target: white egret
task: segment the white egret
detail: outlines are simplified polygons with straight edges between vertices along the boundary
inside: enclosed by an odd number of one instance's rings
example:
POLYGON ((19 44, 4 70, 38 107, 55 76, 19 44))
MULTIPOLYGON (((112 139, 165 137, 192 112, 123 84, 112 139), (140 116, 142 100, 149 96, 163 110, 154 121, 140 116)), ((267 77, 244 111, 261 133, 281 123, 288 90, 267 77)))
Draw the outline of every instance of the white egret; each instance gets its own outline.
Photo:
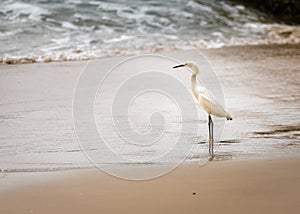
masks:
POLYGON ((212 159, 214 157, 213 144, 213 122, 211 116, 212 115, 216 116, 217 117, 223 117, 227 119, 228 120, 232 120, 232 118, 230 115, 216 100, 209 96, 207 89, 203 87, 199 84, 197 84, 197 76, 199 73, 199 68, 193 63, 189 62, 187 63, 178 65, 173 67, 173 68, 186 67, 190 68, 193 72, 192 76, 191 77, 191 81, 192 91, 195 97, 205 111, 207 112, 208 116, 209 138, 209 153, 212 159))

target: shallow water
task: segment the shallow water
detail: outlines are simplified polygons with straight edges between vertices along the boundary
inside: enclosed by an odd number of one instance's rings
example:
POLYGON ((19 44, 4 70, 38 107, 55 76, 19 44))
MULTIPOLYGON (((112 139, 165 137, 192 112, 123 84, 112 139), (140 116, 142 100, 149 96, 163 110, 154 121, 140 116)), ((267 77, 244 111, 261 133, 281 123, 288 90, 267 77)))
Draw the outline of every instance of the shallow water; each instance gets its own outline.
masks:
POLYGON ((198 48, 215 48, 225 46, 251 44, 300 43, 300 32, 299 27, 293 27, 277 23, 271 18, 260 12, 234 4, 229 1, 205 0, 174 0, 170 1, 150 0, 116 1, 108 0, 65 0, 61 1, 41 0, 2 0, 0 4, 0 63, 20 63, 41 61, 90 59, 104 56, 131 55, 139 53, 150 53, 170 50, 198 48))
MULTIPOLYGON (((59 170, 90 167, 92 166, 81 150, 88 151, 90 155, 95 154, 98 162, 105 166, 156 165, 162 165, 178 163, 185 160, 185 148, 192 148, 191 152, 187 154, 186 162, 197 162, 204 165, 208 160, 207 129, 206 114, 200 109, 197 117, 180 120, 178 109, 172 100, 162 94, 152 93, 137 98, 131 107, 128 115, 133 122, 131 127, 121 126, 120 132, 129 138, 134 134, 131 129, 137 129, 143 134, 149 133, 149 127, 160 131, 161 124, 148 119, 153 112, 161 112, 166 121, 164 130, 165 138, 161 138, 160 143, 151 145, 146 141, 152 137, 145 135, 141 141, 136 141, 138 148, 124 144, 119 134, 115 132, 115 127, 110 122, 110 111, 105 109, 114 91, 118 89, 114 84, 118 84, 128 78, 134 71, 129 69, 118 72, 118 76, 113 76, 102 90, 104 97, 96 97, 95 120, 110 149, 126 159, 116 161, 113 156, 94 142, 79 145, 75 133, 73 122, 72 102, 74 89, 80 72, 85 65, 85 62, 61 62, 61 63, 0 66, 0 128, 1 132, 0 145, 0 168, 4 174, 10 172, 29 172, 59 170), (163 156, 173 148, 179 136, 183 138, 182 150, 178 150, 167 158, 157 162, 157 158, 163 156), (190 128, 185 133, 180 132, 181 126, 190 128), (191 131, 194 126, 199 128, 198 134, 191 131)), ((234 121, 225 121, 214 118, 215 126, 215 160, 248 159, 260 157, 268 157, 300 155, 300 146, 299 83, 299 50, 298 46, 278 47, 270 47, 218 49, 204 52, 214 67, 217 75, 221 81, 227 108, 232 115, 234 121)), ((105 72, 125 58, 109 58, 96 61, 101 67, 94 66, 96 76, 92 76, 95 81, 105 72)), ((200 56, 194 51, 187 51, 166 54, 179 60, 188 59, 198 62, 200 56)), ((188 72, 168 70, 163 69, 165 73, 169 74, 182 80, 189 90, 190 82, 190 76, 188 72)), ((210 73, 202 72, 200 80, 204 82, 209 82, 210 73)), ((83 130, 87 139, 93 140, 93 135, 89 135, 90 131, 87 125, 87 130, 83 130)), ((207 87, 213 91, 218 86, 208 84, 207 87)), ((90 83, 86 88, 85 95, 92 88, 90 83)), ((121 123, 128 118, 119 117, 117 121, 121 123)), ((139 83, 144 86, 149 80, 139 83)), ((125 94, 131 94, 131 90, 127 90, 125 94)), ((165 65, 171 68, 167 61, 165 65)))

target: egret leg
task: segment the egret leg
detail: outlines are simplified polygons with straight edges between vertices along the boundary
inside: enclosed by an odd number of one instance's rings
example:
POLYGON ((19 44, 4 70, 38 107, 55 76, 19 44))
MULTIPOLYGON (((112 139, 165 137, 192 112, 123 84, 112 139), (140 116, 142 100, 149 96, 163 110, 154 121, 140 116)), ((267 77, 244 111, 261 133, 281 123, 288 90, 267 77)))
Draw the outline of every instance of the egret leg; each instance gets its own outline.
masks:
POLYGON ((213 159, 214 155, 214 139, 213 134, 214 136, 213 131, 213 122, 211 118, 211 124, 210 122, 211 126, 211 156, 213 159))
POLYGON ((210 114, 208 117, 208 123, 209 135, 208 139, 209 147, 209 153, 211 156, 211 143, 210 138, 211 134, 210 129, 210 114))
POLYGON ((209 114, 208 120, 209 120, 208 124, 209 128, 209 153, 211 157, 210 159, 211 161, 214 155, 213 146, 213 122, 210 115, 209 114))

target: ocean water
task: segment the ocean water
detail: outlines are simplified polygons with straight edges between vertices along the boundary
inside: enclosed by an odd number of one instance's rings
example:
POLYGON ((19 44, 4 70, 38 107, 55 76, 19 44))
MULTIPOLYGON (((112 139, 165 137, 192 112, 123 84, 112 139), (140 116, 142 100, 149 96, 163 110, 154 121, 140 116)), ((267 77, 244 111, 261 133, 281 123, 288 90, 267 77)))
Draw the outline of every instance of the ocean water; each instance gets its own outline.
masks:
POLYGON ((56 61, 90 59, 106 56, 126 55, 182 49, 199 48, 215 48, 236 45, 282 43, 300 43, 300 31, 298 27, 276 23, 271 17, 252 9, 226 1, 212 0, 172 0, 168 1, 152 0, 63 0, 59 1, 45 0, 1 0, 0 5, 0 63, 17 63, 41 61, 56 61))

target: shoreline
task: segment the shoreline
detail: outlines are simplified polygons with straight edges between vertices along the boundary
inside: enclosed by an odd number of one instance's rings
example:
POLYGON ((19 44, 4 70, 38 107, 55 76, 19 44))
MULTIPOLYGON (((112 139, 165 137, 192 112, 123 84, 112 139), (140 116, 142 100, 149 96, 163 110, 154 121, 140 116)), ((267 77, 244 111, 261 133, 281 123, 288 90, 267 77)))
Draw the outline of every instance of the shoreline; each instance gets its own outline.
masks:
MULTIPOLYGON (((93 163, 89 163, 89 166, 82 166, 84 167, 76 166, 67 168, 63 168, 35 169, 0 169, 0 179, 6 177, 10 175, 27 174, 35 174, 52 173, 64 173, 73 172, 84 170, 92 170, 97 168, 93 163)), ((274 155, 272 154, 265 156, 260 156, 256 155, 252 156, 249 155, 237 158, 232 159, 232 158, 225 159, 220 158, 224 154, 215 154, 215 158, 212 162, 216 163, 223 162, 228 162, 261 161, 265 161, 271 159, 273 160, 290 159, 300 158, 300 154, 296 153, 286 154, 278 154, 274 155)), ((119 164, 115 165, 111 164, 106 164, 104 168, 111 169, 121 169, 130 170, 136 168, 145 168, 152 167, 156 168, 163 167, 168 167, 173 165, 173 163, 166 163, 162 164, 153 162, 152 164, 146 163, 147 164, 141 163, 135 163, 126 165, 124 164, 119 164)), ((202 167, 211 162, 208 155, 207 161, 188 160, 188 159, 185 160, 171 171, 176 170, 176 168, 187 165, 187 166, 192 165, 198 165, 202 167)))
POLYGON ((0 59, 0 66, 15 65, 38 64, 60 63, 79 62, 86 62, 96 60, 102 60, 112 58, 127 58, 139 55, 157 55, 169 53, 174 52, 179 52, 190 51, 195 50, 201 52, 208 52, 216 50, 216 51, 220 50, 224 50, 229 49, 227 50, 238 49, 245 49, 250 48, 259 49, 264 47, 269 48, 276 48, 274 47, 283 48, 287 48, 300 47, 300 42, 294 43, 282 43, 275 44, 277 43, 271 44, 256 44, 234 45, 225 45, 221 47, 206 48, 202 48, 192 47, 188 49, 180 49, 176 48, 169 50, 170 49, 164 50, 154 48, 151 52, 142 52, 133 54, 115 55, 106 55, 99 57, 93 57, 73 58, 67 59, 69 58, 64 57, 58 60, 52 59, 45 57, 41 57, 45 59, 40 61, 33 57, 15 58, 0 59))

